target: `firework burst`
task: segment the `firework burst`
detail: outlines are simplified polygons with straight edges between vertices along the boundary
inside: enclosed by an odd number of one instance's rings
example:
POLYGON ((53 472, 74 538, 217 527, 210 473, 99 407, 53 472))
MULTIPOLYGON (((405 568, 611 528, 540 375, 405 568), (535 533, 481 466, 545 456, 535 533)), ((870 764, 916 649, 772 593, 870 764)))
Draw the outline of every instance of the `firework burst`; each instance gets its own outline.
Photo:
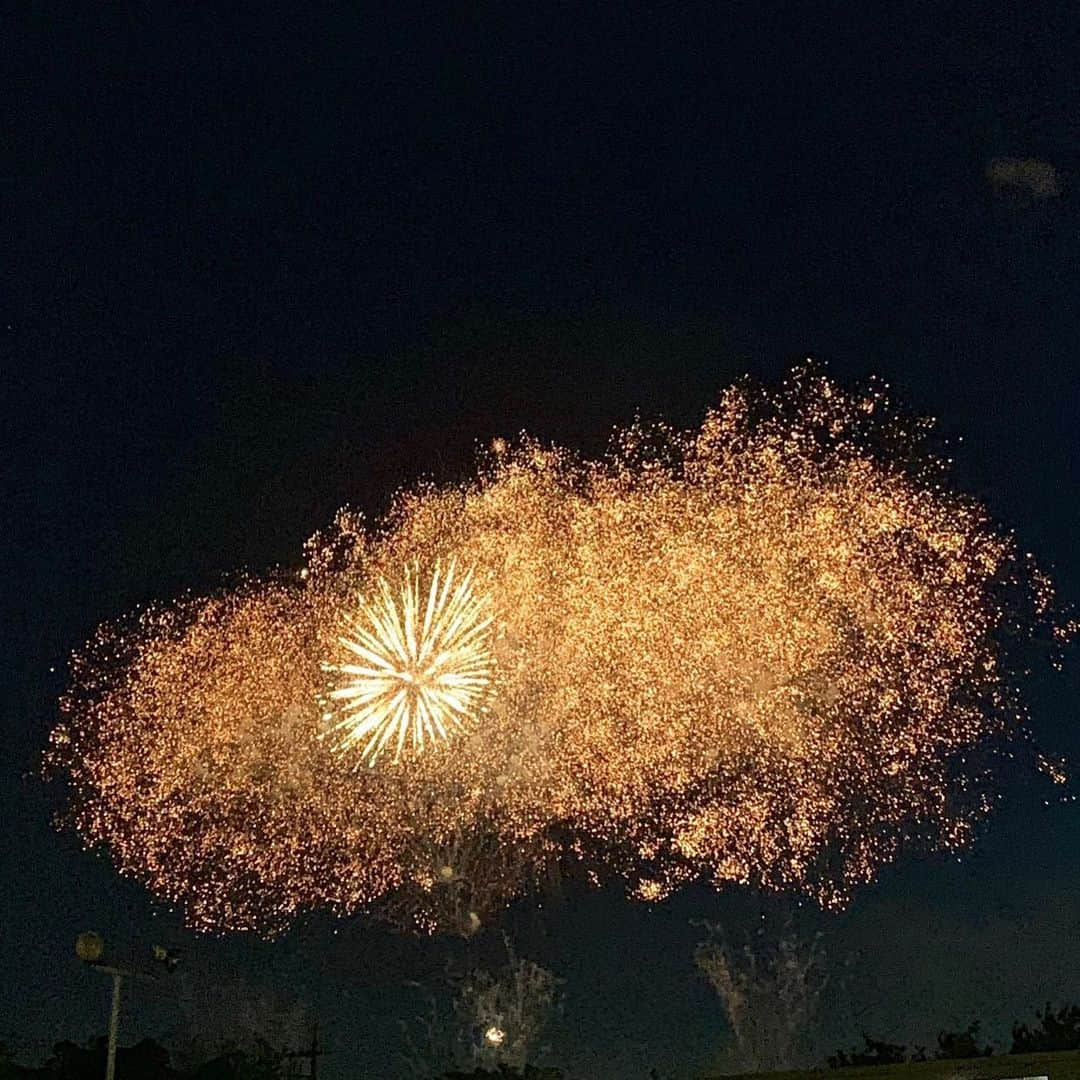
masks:
POLYGON ((927 423, 904 419, 877 384, 851 394, 809 367, 774 391, 748 383, 727 389, 696 431, 635 425, 619 433, 608 456, 592 463, 528 440, 500 448, 469 483, 405 492, 375 530, 346 512, 311 542, 301 574, 152 610, 125 628, 103 629, 77 659, 48 758, 71 779, 75 828, 204 929, 279 929, 305 910, 376 913, 397 925, 470 934, 540 875, 572 860, 594 881, 621 880, 633 896, 653 903, 691 879, 797 892, 836 906, 906 848, 959 850, 996 801, 992 784, 1026 719, 1017 683, 1023 638, 1052 627, 1052 587, 978 505, 948 489, 945 464, 926 450, 927 423))
POLYGON ((478 716, 491 683, 494 662, 490 647, 492 617, 489 597, 475 591, 472 570, 458 577, 453 559, 443 571, 437 562, 424 589, 423 575, 415 564, 406 569, 400 591, 395 593, 387 579, 379 578, 375 600, 360 597, 355 611, 345 616, 347 633, 338 637, 338 645, 351 657, 344 663, 325 663, 323 668, 337 678, 324 699, 329 707, 323 717, 337 737, 336 747, 341 753, 363 744, 359 757, 372 767, 388 744, 393 745, 395 764, 400 760, 407 738, 415 751, 448 738, 478 716))

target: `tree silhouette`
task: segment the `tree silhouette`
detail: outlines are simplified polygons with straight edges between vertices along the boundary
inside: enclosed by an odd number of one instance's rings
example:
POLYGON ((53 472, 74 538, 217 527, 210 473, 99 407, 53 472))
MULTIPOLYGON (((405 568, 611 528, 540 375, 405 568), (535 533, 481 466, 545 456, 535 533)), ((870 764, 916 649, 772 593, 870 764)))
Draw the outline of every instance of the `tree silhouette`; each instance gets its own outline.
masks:
POLYGON ((918 1047, 910 1055, 906 1046, 873 1039, 863 1034, 864 1045, 863 1049, 855 1048, 849 1051, 840 1050, 826 1059, 830 1068, 840 1068, 856 1066, 872 1066, 888 1064, 901 1064, 911 1061, 925 1061, 925 1048, 918 1047))
POLYGON ((527 1064, 521 1071, 502 1064, 497 1070, 487 1070, 479 1067, 471 1072, 450 1072, 443 1074, 442 1080, 562 1080, 563 1072, 554 1068, 538 1068, 527 1064))
MULTIPOLYGON (((116 1080, 275 1080, 282 1075, 284 1058, 282 1054, 264 1043, 253 1051, 230 1047, 189 1071, 179 1071, 170 1066, 168 1050, 154 1039, 145 1039, 133 1046, 117 1048, 116 1080)), ((0 1046, 0 1080, 99 1080, 105 1074, 107 1043, 103 1037, 96 1037, 83 1046, 67 1040, 55 1044, 52 1054, 45 1064, 36 1068, 16 1063, 6 1048, 0 1046)))
POLYGON ((964 1031, 958 1032, 941 1031, 937 1036, 938 1048, 935 1057, 942 1060, 951 1059, 972 1058, 992 1055, 992 1049, 989 1045, 982 1047, 977 1046, 977 1038, 980 1025, 978 1021, 973 1021, 964 1031))
MULTIPOLYGON (((36 1069, 7 1063, 8 1072, 0 1071, 0 1077, 48 1077, 52 1080, 98 1080, 104 1075, 107 1052, 106 1038, 96 1037, 84 1046, 66 1040, 55 1044, 52 1055, 42 1067, 36 1069)), ((117 1048, 116 1073, 117 1080, 179 1080, 180 1074, 170 1068, 168 1051, 154 1039, 145 1039, 132 1046, 117 1048)))
POLYGON ((1039 1023, 1030 1029, 1027 1024, 1014 1024, 1012 1030, 1012 1041, 1011 1054, 1019 1054, 1080 1049, 1080 1005, 1063 1006, 1055 1012, 1048 1002, 1042 1012, 1035 1010, 1039 1023))

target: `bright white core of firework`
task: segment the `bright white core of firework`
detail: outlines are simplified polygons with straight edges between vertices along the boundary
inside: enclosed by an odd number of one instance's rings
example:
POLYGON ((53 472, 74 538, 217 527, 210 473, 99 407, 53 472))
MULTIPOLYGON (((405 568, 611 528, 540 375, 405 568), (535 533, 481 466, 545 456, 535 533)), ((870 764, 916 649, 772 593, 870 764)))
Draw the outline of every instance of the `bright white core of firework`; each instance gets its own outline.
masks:
POLYGON ((407 743, 417 752, 446 739, 478 715, 491 684, 494 662, 490 646, 492 616, 489 597, 475 590, 472 570, 459 576, 454 560, 443 570, 437 562, 427 580, 416 565, 407 568, 398 591, 384 578, 379 578, 375 598, 361 597, 355 610, 344 617, 347 629, 337 640, 348 655, 347 662, 324 665, 336 678, 327 695, 329 707, 323 718, 333 724, 329 733, 337 735, 336 748, 340 753, 361 745, 360 758, 371 767, 388 746, 394 746, 394 761, 398 762, 407 743))

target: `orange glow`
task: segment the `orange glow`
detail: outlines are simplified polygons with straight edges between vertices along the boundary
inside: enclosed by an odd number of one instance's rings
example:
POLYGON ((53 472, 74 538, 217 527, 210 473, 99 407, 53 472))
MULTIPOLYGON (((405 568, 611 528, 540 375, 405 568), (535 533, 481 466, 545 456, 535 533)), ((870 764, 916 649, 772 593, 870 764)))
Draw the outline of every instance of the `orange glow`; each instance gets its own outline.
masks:
POLYGON ((623 879, 630 894, 653 903, 691 879, 797 891, 836 906, 909 843, 959 848, 991 804, 975 753, 1016 730, 1023 718, 999 639, 1002 628, 1034 627, 1049 608, 1053 590, 975 504, 948 491, 942 463, 925 452, 926 422, 905 421, 878 387, 852 394, 807 368, 772 392, 746 383, 727 389, 696 431, 638 424, 618 433, 608 457, 592 463, 527 439, 499 445, 474 480, 449 488, 421 487, 400 497, 376 530, 347 513, 309 544, 304 568, 286 581, 254 581, 223 595, 156 608, 125 629, 104 627, 78 658, 49 757, 71 777, 75 828, 203 929, 278 929, 303 910, 370 911, 422 929, 477 928, 551 859, 582 859, 591 881, 623 879))

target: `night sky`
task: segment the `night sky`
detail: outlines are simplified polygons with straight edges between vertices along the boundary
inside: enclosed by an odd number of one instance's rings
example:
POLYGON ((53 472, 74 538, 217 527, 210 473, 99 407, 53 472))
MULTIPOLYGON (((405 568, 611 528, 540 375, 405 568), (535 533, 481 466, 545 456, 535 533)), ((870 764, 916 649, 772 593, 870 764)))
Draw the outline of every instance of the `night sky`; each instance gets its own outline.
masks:
MULTIPOLYGON (((401 484, 467 475, 478 445, 523 430, 594 453, 635 410, 689 424, 742 372, 772 378, 811 355, 844 382, 879 373, 913 412, 934 415, 956 446, 956 477, 1052 571, 1066 600, 1080 600, 1080 209, 1080 23, 1070 5, 944 4, 554 5, 477 3, 453 5, 288 5, 154 5, 25 6, 4 25, 0 399, 4 593, 0 1036, 41 1046, 104 1030, 107 983, 74 959, 73 937, 88 927, 131 949, 162 939, 185 948, 186 979, 223 984, 232 1003, 283 995, 321 1018, 332 1050, 326 1077, 393 1076, 402 1020, 424 1007, 414 986, 443 970, 447 947, 318 917, 276 941, 201 938, 50 822, 63 791, 35 777, 70 655, 101 621, 157 598, 216 588, 230 571, 297 564, 303 542, 346 502, 377 515, 401 484), (1040 159, 1057 171, 1058 193, 992 186, 985 170, 998 157, 1040 159)), ((824 929, 834 974, 814 1043, 818 1056, 870 1034, 931 1043, 938 1028, 979 1018, 1001 1044, 1010 1022, 1047 1001, 1080 1001, 1080 811, 1017 777, 999 814, 964 860, 905 858, 838 918, 804 916, 824 929)), ((550 1032, 551 1059, 577 1077, 689 1076, 723 1063, 728 1037, 719 1007, 693 968, 694 918, 758 919, 758 898, 691 889, 655 909, 627 903, 615 892, 579 894, 507 917, 521 951, 566 978, 564 1015, 550 1032)), ((1038 672, 1027 687, 1037 739, 1079 761, 1076 660, 1062 677, 1038 672)), ((123 1039, 166 1034, 182 1022, 175 994, 137 990, 123 1019, 123 1039)))

